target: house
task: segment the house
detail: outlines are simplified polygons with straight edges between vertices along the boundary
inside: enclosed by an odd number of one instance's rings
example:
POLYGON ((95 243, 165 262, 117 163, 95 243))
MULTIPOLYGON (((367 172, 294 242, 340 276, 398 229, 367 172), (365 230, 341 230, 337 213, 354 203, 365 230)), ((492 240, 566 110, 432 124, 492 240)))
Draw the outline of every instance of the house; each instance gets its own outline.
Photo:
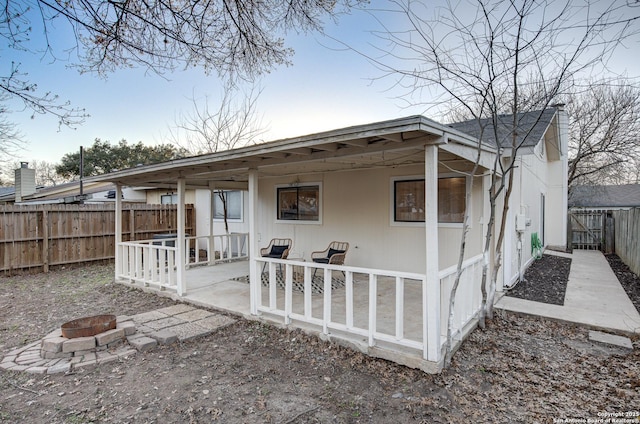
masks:
MULTIPOLYGON (((46 187, 36 185, 35 170, 28 167, 28 162, 21 162, 21 167, 15 170, 15 186, 6 188, 0 192, 0 204, 59 204, 96 203, 115 202, 115 184, 108 182, 86 182, 74 181, 46 187)), ((134 188, 127 187, 122 190, 123 201, 129 202, 144 203, 147 195, 142 191, 134 188)))
MULTIPOLYGON (((568 171, 567 142, 568 120, 562 104, 542 111, 520 113, 517 117, 519 128, 516 144, 519 146, 513 173, 513 190, 507 220, 503 254, 502 287, 507 287, 513 285, 533 259, 531 249, 532 239, 539 239, 542 245, 562 250, 567 246, 566 234, 567 224, 567 177, 568 171)), ((473 120, 452 124, 451 127, 484 140, 493 147, 505 150, 505 167, 511 156, 513 116, 509 115, 498 116, 498 128, 495 132, 493 122, 488 119, 478 122, 473 120)))
POLYGON ((572 187, 570 191, 568 200, 570 209, 575 210, 612 210, 627 209, 635 207, 640 207, 640 184, 627 184, 625 185, 587 186, 585 185, 572 187))
MULTIPOLYGON (((195 288, 195 277, 188 276, 189 252, 195 244, 212 259, 214 246, 237 243, 237 257, 248 258, 249 285, 235 287, 232 281, 206 299, 219 299, 233 292, 245 295, 235 305, 244 305, 246 313, 315 331, 326 337, 345 340, 370 354, 433 372, 442 368, 444 343, 448 325, 450 292, 456 273, 464 212, 468 209, 470 216, 462 274, 456 298, 452 332, 457 343, 475 327, 482 300, 480 285, 489 211, 488 192, 498 149, 503 149, 500 137, 478 139, 470 122, 446 126, 419 115, 367 124, 125 170, 86 179, 90 182, 112 182, 119 193, 122 186, 141 186, 175 190, 178 205, 184 204, 187 190, 196 190, 196 208, 201 219, 214 225, 197 226, 199 233, 187 237, 179 218, 176 245, 122 242, 116 231, 116 279, 155 287, 204 303, 206 287, 195 288), (234 217, 239 230, 233 243, 215 226, 216 197, 211 195, 216 190, 227 194, 235 202, 234 217), (320 264, 311 261, 311 252, 324 249, 333 239, 350 243, 344 265, 320 264), (259 251, 275 238, 293 240, 288 259, 262 257, 259 251), (479 166, 474 176, 470 174, 477 159, 479 166), (208 205, 208 215, 197 205, 208 205)), ((517 153, 513 190, 508 211, 503 266, 498 289, 513 282, 533 258, 526 242, 535 232, 545 245, 566 245, 566 208, 567 120, 562 106, 518 116, 523 146, 517 153)), ((116 228, 119 224, 120 197, 116 195, 116 228)))

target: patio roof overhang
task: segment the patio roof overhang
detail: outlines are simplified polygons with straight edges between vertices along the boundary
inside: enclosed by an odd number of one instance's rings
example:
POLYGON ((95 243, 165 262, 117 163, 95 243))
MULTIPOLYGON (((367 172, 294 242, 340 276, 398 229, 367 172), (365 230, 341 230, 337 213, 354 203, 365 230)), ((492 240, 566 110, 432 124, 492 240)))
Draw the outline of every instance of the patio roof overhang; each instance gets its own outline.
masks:
MULTIPOLYGON (((426 145, 439 145, 439 162, 443 172, 459 171, 464 172, 469 171, 478 157, 478 140, 422 116, 413 116, 393 120, 351 127, 244 147, 235 149, 127 169, 85 179, 85 181, 107 181, 126 186, 140 186, 164 188, 175 187, 177 179, 184 178, 187 188, 247 189, 249 170, 257 170, 259 177, 298 175, 407 165, 424 163, 424 149, 426 145)), ((480 149, 480 166, 484 169, 491 169, 495 152, 493 148, 482 145, 480 149)))

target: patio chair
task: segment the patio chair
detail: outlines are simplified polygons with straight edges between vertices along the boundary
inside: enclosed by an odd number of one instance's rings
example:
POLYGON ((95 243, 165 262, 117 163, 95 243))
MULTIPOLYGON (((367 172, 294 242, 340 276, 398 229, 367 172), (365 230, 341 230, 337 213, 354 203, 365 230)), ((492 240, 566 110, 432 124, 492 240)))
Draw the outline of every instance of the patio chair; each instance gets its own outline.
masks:
MULTIPOLYGON (((346 254, 350 244, 346 242, 332 241, 326 249, 322 251, 315 251, 311 253, 311 257, 312 261, 317 263, 328 264, 343 265, 345 260, 346 254)), ((317 267, 314 271, 314 277, 317 270, 317 267)))
MULTIPOLYGON (((287 258, 292 247, 292 240, 287 238, 275 238, 270 241, 269 245, 265 248, 260 248, 260 254, 262 257, 282 259, 286 259, 287 258)), ((262 271, 264 274, 264 270, 267 264, 265 263, 262 271)))

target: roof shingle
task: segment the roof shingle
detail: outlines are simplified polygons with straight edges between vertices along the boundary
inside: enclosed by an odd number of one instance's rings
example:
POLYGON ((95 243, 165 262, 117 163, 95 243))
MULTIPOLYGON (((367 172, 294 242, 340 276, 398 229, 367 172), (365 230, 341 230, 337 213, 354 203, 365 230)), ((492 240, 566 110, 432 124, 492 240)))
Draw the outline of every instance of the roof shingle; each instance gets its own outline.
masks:
POLYGON ((629 184, 625 185, 593 186, 576 186, 570 189, 568 203, 569 207, 606 208, 633 207, 640 207, 640 184, 629 184))
MULTIPOLYGON (((510 148, 512 144, 511 136, 511 132, 513 124, 513 115, 498 115, 498 135, 497 140, 495 135, 493 121, 489 118, 483 119, 479 121, 475 119, 449 124, 449 127, 467 134, 479 139, 482 133, 482 139, 481 141, 495 147, 501 147, 510 148), (484 133, 480 130, 484 127, 484 133)), ((531 147, 536 145, 544 135, 556 112, 556 108, 548 108, 548 109, 518 113, 517 118, 518 127, 517 136, 517 142, 520 147, 531 147)))

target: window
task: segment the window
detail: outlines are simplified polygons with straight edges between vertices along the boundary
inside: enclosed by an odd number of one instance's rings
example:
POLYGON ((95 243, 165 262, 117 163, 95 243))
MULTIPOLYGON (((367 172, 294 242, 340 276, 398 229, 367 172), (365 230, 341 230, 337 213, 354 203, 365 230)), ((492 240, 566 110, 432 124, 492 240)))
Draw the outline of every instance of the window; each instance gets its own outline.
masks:
POLYGON ((320 185, 308 185, 310 186, 286 187, 277 187, 277 220, 320 221, 319 209, 320 193, 320 185))
POLYGON ((224 219, 224 203, 226 203, 227 213, 227 220, 242 220, 243 216, 242 200, 243 198, 242 191, 235 190, 233 191, 215 191, 213 195, 214 196, 213 205, 213 215, 214 219, 224 219), (223 197, 225 201, 223 204, 223 197))
POLYGON ((164 194, 166 195, 161 195, 161 204, 177 204, 177 194, 164 194))
MULTIPOLYGON (((393 189, 394 205, 394 222, 425 222, 425 183, 424 179, 413 179, 411 180, 398 180, 394 181, 393 189)), ((466 206, 466 177, 451 177, 438 179, 438 222, 443 223, 462 223, 466 206)))
POLYGON ((394 220, 398 222, 425 222, 425 182, 423 178, 422 180, 415 180, 395 181, 394 185, 395 209, 394 220))
POLYGON ((451 178, 440 178, 438 181, 438 221, 441 223, 463 223, 466 206, 466 177, 453 177, 451 178))

